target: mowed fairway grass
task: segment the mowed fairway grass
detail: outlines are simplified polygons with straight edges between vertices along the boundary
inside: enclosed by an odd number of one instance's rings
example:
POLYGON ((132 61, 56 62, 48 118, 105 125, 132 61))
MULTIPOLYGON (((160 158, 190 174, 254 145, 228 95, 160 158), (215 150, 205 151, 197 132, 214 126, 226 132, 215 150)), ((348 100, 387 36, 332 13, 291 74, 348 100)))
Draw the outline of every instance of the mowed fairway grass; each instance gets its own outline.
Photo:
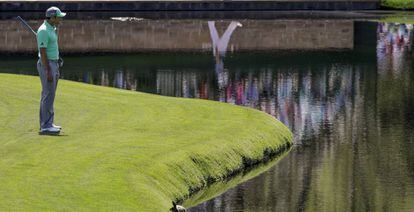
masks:
POLYGON ((291 132, 282 124, 271 116, 256 110, 212 101, 167 97, 61 80, 60 79, 55 104, 55 123, 64 126, 62 136, 38 136, 38 112, 41 87, 38 77, 6 74, 0 74, 0 210, 67 210, 74 211, 102 210, 167 211, 172 205, 170 201, 188 196, 190 188, 199 188, 205 186, 208 180, 217 181, 242 166, 242 158, 262 160, 265 149, 276 150, 290 144, 292 139, 291 132))

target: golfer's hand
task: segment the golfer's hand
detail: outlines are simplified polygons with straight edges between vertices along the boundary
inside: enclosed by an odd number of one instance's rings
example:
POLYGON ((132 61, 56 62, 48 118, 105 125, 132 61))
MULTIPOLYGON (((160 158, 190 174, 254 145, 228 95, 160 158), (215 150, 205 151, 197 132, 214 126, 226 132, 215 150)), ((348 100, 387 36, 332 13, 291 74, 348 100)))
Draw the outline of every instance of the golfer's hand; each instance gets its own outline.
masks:
POLYGON ((51 72, 50 68, 46 68, 46 72, 47 80, 48 82, 52 82, 53 80, 52 72, 51 72))

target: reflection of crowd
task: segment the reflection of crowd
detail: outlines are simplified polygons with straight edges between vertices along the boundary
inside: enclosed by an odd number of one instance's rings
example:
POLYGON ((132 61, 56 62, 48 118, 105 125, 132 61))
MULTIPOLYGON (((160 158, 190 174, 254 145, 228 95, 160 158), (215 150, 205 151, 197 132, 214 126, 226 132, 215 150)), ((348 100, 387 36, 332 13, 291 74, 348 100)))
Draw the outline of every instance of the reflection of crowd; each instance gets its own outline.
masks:
POLYGON ((405 65, 406 60, 405 57, 407 53, 412 51, 413 29, 413 24, 381 23, 378 23, 377 32, 378 37, 377 42, 377 48, 378 68, 381 74, 384 74, 389 71, 393 74, 398 74, 406 64, 405 65))
POLYGON ((91 84, 95 84, 105 86, 109 86, 123 89, 132 90, 137 90, 137 80, 135 76, 131 73, 132 72, 117 70, 113 76, 110 76, 108 72, 104 71, 100 71, 99 77, 98 75, 94 77, 92 72, 86 71, 80 76, 77 77, 78 81, 80 81, 91 84), (110 78, 114 79, 111 82, 110 78))
POLYGON ((299 138, 296 140, 302 140, 304 135, 311 134, 307 131, 317 132, 321 129, 321 124, 328 124, 334 122, 336 114, 344 109, 345 105, 349 104, 355 96, 359 95, 358 91, 359 83, 357 79, 359 72, 353 71, 357 68, 350 66, 341 66, 339 67, 332 65, 332 67, 325 67, 314 72, 301 70, 276 70, 268 69, 257 72, 242 73, 236 71, 230 75, 227 85, 223 86, 218 83, 213 87, 205 80, 203 75, 195 72, 185 72, 163 71, 157 72, 157 85, 161 86, 157 89, 160 94, 194 98, 207 98, 233 104, 242 105, 254 108, 259 109, 276 117, 294 131, 299 138))

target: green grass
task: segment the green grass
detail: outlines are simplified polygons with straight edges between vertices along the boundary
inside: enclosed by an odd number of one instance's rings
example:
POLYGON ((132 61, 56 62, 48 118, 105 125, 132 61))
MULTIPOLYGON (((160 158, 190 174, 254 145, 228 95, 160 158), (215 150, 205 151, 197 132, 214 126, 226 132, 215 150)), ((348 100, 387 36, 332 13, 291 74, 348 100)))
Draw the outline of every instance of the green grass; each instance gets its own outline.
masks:
POLYGON ((396 15, 392 15, 386 16, 378 20, 374 20, 377 21, 391 23, 409 24, 414 24, 414 16, 412 14, 408 14, 403 13, 396 15))
POLYGON ((0 210, 108 210, 167 211, 171 206, 171 200, 187 198, 190 188, 206 187, 208 178, 218 182, 233 171, 243 167, 242 158, 253 160, 262 160, 266 149, 277 150, 290 144, 292 137, 290 131, 282 124, 269 115, 256 110, 212 101, 165 97, 161 96, 90 85, 62 80, 59 83, 57 98, 55 104, 56 124, 61 124, 64 128, 63 136, 38 136, 38 112, 40 93, 40 82, 37 77, 0 74, 0 210))
POLYGON ((411 12, 407 12, 401 11, 401 12, 385 15, 382 17, 378 19, 373 19, 370 21, 379 22, 393 23, 406 24, 414 24, 414 14, 411 12))
POLYGON ((396 9, 414 9, 414 0, 382 0, 381 5, 382 6, 383 6, 396 9))

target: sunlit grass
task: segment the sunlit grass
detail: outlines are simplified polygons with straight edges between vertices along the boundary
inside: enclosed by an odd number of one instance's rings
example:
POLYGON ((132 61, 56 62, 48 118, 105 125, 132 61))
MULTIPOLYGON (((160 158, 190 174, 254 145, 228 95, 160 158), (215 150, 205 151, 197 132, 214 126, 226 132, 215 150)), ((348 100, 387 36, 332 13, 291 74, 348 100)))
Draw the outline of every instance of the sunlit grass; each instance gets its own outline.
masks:
POLYGON ((381 5, 384 6, 397 9, 414 9, 414 0, 382 0, 382 1, 381 5))
POLYGON ((414 24, 414 13, 410 12, 397 12, 399 13, 394 13, 382 16, 380 19, 374 19, 370 21, 379 22, 391 23, 400 24, 414 24))
POLYGON ((378 21, 384 22, 391 23, 410 24, 414 24, 414 16, 388 16, 378 21))
POLYGON ((182 198, 189 194, 189 188, 198 188, 207 185, 207 179, 220 180, 232 171, 242 167, 242 157, 251 160, 261 160, 266 149, 278 150, 291 142, 291 133, 285 126, 269 115, 256 110, 212 101, 166 97, 60 80, 55 106, 56 122, 64 127, 63 137, 38 136, 38 112, 40 93, 40 80, 36 77, 0 74, 0 210, 104 210, 165 211, 171 207, 171 200, 182 198))

